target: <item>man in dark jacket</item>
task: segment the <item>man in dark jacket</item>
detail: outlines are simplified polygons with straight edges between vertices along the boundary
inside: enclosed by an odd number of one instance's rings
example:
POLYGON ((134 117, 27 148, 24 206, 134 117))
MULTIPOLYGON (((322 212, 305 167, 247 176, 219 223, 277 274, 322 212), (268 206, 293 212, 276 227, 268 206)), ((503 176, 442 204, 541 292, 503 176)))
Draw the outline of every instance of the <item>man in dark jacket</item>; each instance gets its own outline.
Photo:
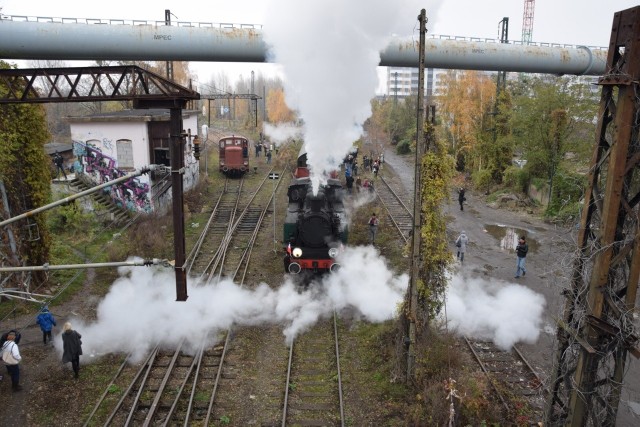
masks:
POLYGON ((52 338, 52 334, 51 333, 52 329, 56 324, 55 318, 53 316, 49 311, 46 305, 41 308, 41 312, 37 316, 36 322, 40 327, 43 334, 43 342, 46 346, 47 342, 47 337, 51 342, 52 338))
POLYGON ((461 187, 458 192, 459 192, 458 197, 459 204, 460 206, 460 210, 463 211, 463 202, 466 201, 465 193, 465 189, 461 187))
POLYGON ((77 331, 73 330, 70 322, 66 322, 63 328, 62 339, 63 337, 63 353, 62 362, 65 363, 71 362, 74 373, 74 377, 78 379, 79 373, 79 356, 82 355, 82 345, 81 336, 77 331))
POLYGON ((522 272, 522 276, 526 275, 525 263, 526 257, 528 250, 528 246, 524 236, 521 236, 518 243, 516 247, 517 261, 517 268, 515 278, 520 278, 520 272, 522 272))
POLYGON ((67 180, 66 171, 65 173, 64 166, 64 160, 62 156, 56 151, 53 157, 53 161, 56 167, 56 178, 59 178, 61 171, 66 181, 67 180))

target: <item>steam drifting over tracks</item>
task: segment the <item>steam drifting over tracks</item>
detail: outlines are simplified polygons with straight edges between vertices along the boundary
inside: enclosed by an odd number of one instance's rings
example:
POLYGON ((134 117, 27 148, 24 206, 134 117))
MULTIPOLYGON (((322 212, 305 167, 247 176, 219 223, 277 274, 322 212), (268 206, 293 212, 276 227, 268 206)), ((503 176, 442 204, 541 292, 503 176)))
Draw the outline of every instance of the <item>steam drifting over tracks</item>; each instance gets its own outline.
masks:
MULTIPOLYGON (((203 338, 199 348, 183 348, 183 342, 174 350, 157 347, 134 375, 131 371, 135 368, 123 366, 87 421, 87 425, 98 421, 95 413, 111 411, 104 425, 188 425, 192 423, 207 425, 218 411, 216 398, 233 386, 235 375, 234 366, 224 366, 225 356, 231 347, 232 330, 217 335, 203 338), (114 409, 115 396, 120 398, 114 409), (126 370, 128 375, 119 375, 126 370), (104 398, 111 393, 110 399, 104 398)), ((224 192, 215 207, 204 230, 195 245, 187 261, 192 274, 199 274, 204 283, 208 283, 216 277, 226 276, 242 287, 251 256, 251 251, 264 219, 271 206, 272 188, 264 185, 266 176, 251 193, 244 209, 240 210, 242 181, 227 181, 224 192), (253 202, 260 191, 269 200, 260 208, 252 207, 253 202), (211 232, 214 224, 224 223, 224 227, 218 227, 222 232, 211 232), (197 263, 192 261, 200 257, 203 261, 197 263), (225 194, 230 197, 225 201, 225 194)))

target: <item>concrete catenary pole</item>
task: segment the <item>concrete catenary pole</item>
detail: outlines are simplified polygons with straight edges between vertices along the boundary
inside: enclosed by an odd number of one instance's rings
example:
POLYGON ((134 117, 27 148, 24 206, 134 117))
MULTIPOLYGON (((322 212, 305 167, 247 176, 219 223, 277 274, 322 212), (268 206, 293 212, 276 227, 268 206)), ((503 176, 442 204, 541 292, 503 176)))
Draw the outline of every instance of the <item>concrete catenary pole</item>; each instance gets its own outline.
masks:
MULTIPOLYGON (((423 129, 424 111, 424 49, 419 49, 419 72, 417 102, 417 123, 414 189, 414 202, 413 225, 411 252, 411 271, 409 293, 409 328, 408 335, 409 341, 407 367, 407 383, 414 378, 416 331, 416 323, 418 299, 417 289, 420 267, 421 229, 421 161, 424 154, 424 148, 425 142, 423 129)), ((423 48, 426 34, 426 10, 422 9, 418 18, 420 23, 420 46, 423 48)))

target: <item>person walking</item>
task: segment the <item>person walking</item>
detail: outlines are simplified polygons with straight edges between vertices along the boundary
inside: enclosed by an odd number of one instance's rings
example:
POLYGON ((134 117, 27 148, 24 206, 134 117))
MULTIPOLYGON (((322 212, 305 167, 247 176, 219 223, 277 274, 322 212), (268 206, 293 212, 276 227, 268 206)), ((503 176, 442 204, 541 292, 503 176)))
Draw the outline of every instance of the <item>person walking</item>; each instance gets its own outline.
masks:
POLYGON ((20 372, 19 364, 22 359, 19 350, 18 345, 15 341, 16 337, 16 331, 11 331, 7 334, 7 338, 2 347, 2 359, 6 366, 12 382, 12 389, 14 392, 22 390, 22 388, 19 384, 20 372))
POLYGON ((466 254, 466 248, 469 240, 464 230, 462 230, 455 243, 457 248, 457 259, 459 259, 461 263, 463 263, 464 257, 465 252, 466 254))
POLYGON ((354 182, 354 180, 353 176, 347 176, 346 179, 346 185, 348 194, 352 194, 352 190, 354 182))
POLYGON ((63 338, 63 351, 62 362, 65 363, 71 362, 75 378, 79 378, 79 358, 82 353, 82 345, 81 336, 77 331, 73 330, 70 322, 66 322, 63 327, 62 340, 63 338))
POLYGON ((265 163, 270 164, 271 162, 272 156, 272 152, 273 151, 269 150, 266 152, 267 162, 265 163))
POLYGON ((36 322, 40 327, 43 334, 43 342, 45 346, 47 343, 47 338, 51 343, 52 339, 52 327, 57 325, 54 317, 49 311, 47 305, 44 305, 41 310, 37 317, 36 322))
POLYGON ((62 156, 56 151, 53 157, 53 161, 56 167, 56 179, 58 179, 61 171, 65 179, 65 181, 67 180, 67 176, 65 171, 64 170, 64 160, 62 156))
POLYGON ((370 239, 371 244, 375 244, 375 236, 376 238, 379 222, 379 221, 375 213, 373 213, 368 222, 370 239))
POLYGON ((523 278, 526 274, 525 263, 526 257, 528 250, 528 246, 525 237, 521 236, 518 243, 516 247, 517 263, 517 268, 515 278, 519 278, 522 271, 523 278))
POLYGON ((462 187, 460 187, 458 191, 458 199, 460 207, 460 210, 463 211, 463 205, 464 201, 466 201, 465 193, 465 189, 462 187))

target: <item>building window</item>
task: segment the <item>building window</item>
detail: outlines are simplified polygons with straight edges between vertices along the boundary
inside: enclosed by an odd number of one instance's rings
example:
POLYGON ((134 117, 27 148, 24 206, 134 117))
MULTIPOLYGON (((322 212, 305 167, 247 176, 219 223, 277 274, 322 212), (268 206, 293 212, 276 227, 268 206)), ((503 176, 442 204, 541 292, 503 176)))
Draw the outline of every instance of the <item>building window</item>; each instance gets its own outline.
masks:
POLYGON ((134 169, 134 163, 132 147, 132 140, 118 140, 116 143, 117 159, 118 165, 118 169, 134 169))

